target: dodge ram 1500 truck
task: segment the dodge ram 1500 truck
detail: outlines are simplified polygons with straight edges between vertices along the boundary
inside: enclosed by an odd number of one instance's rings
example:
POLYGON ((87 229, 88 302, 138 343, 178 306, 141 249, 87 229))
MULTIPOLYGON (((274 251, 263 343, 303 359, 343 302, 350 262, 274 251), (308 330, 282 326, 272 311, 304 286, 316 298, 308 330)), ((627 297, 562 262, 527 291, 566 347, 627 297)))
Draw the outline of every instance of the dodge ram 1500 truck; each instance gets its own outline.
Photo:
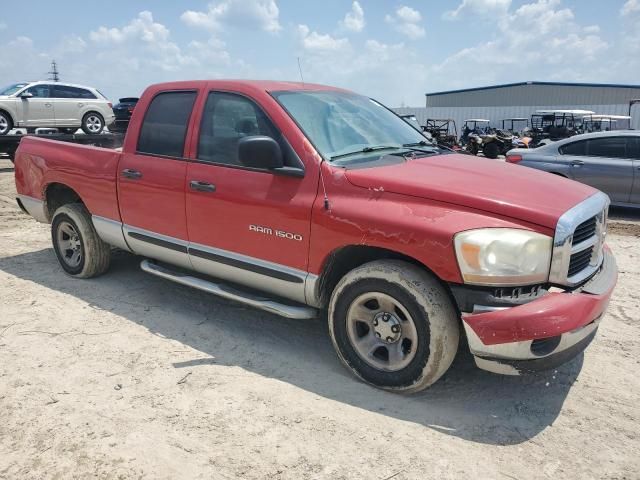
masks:
POLYGON ((167 83, 148 87, 135 110, 121 151, 25 137, 16 152, 15 173, 19 206, 39 221, 50 223, 56 257, 67 274, 80 278, 94 277, 107 271, 113 246, 144 257, 140 266, 146 272, 294 319, 311 318, 326 312, 330 335, 340 360, 359 378, 375 386, 395 391, 417 391, 434 383, 452 365, 462 333, 478 367, 498 373, 512 374, 554 367, 582 352, 595 336, 618 276, 615 261, 604 241, 609 200, 602 192, 566 179, 510 164, 451 153, 429 143, 421 134, 377 101, 337 88, 299 83, 219 80, 167 83))

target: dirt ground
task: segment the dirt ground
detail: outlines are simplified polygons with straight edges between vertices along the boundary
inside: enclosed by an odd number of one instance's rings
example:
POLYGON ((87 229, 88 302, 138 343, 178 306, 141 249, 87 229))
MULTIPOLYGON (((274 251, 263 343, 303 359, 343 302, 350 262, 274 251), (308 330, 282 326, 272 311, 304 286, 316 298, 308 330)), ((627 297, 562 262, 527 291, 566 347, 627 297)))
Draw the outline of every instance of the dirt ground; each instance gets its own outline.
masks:
POLYGON ((304 479, 308 478, 355 479, 530 479, 535 478, 640 479, 640 289, 640 213, 622 211, 623 220, 611 222, 609 241, 620 267, 619 285, 597 337, 585 354, 557 370, 535 376, 505 377, 476 370, 469 355, 461 352, 448 373, 433 388, 412 397, 386 393, 357 382, 335 358, 324 322, 288 320, 257 311, 145 274, 138 269, 140 259, 119 251, 108 274, 90 281, 75 280, 63 275, 51 248, 49 229, 21 213, 14 203, 13 171, 9 161, 0 159, 0 478, 7 479, 183 479, 304 479))

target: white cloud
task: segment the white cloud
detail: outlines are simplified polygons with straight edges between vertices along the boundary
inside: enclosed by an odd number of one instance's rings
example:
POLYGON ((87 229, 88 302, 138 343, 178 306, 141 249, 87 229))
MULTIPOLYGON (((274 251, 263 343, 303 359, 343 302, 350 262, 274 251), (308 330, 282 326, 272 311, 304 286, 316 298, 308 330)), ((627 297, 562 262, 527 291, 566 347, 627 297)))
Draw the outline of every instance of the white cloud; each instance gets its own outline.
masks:
POLYGON ((349 46, 349 41, 345 38, 335 38, 328 34, 321 34, 315 31, 311 31, 307 25, 298 25, 297 32, 301 40, 302 45, 306 50, 319 51, 336 51, 349 46))
POLYGON ((62 40, 56 49, 58 54, 78 54, 83 52, 86 50, 87 44, 85 40, 81 37, 77 35, 66 35, 62 40))
POLYGON ((189 10, 184 12, 180 18, 187 26, 196 27, 212 30, 221 30, 225 26, 229 25, 252 28, 255 24, 263 30, 270 33, 278 33, 282 28, 279 22, 279 9, 275 0, 222 0, 210 2, 206 11, 197 11, 189 10))
POLYGON ((580 81, 586 72, 591 74, 590 81, 594 81, 596 75, 604 78, 607 74, 602 69, 605 59, 603 54, 609 49, 609 45, 599 34, 598 25, 582 26, 576 23, 573 11, 562 6, 561 0, 534 0, 515 9, 504 12, 496 18, 496 31, 493 39, 458 51, 433 68, 433 78, 449 79, 447 87, 455 88, 468 86, 471 78, 474 85, 528 79, 550 78, 562 71, 562 80, 580 81))
POLYGON ((346 29, 355 32, 360 32, 364 29, 365 25, 364 11, 359 2, 355 0, 352 4, 352 10, 346 14, 342 22, 341 21, 341 26, 346 29))
POLYGON ((152 13, 148 11, 138 13, 138 17, 133 20, 123 28, 109 28, 102 26, 95 31, 90 32, 90 39, 94 42, 105 45, 112 44, 121 44, 129 40, 134 39, 140 40, 147 43, 156 43, 166 41, 169 36, 169 30, 164 25, 154 21, 152 13))
POLYGON ((624 16, 638 12, 640 12, 640 0, 627 0, 623 6, 620 11, 620 14, 624 16))
POLYGON ((444 13, 444 18, 452 20, 457 19, 466 12, 469 12, 473 14, 484 15, 493 15, 507 12, 511 5, 511 0, 463 0, 461 4, 455 9, 444 13))
POLYGON ((420 24, 422 17, 419 11, 407 6, 401 6, 395 11, 393 15, 385 15, 385 21, 394 27, 399 32, 414 40, 423 37, 425 34, 425 30, 420 24))

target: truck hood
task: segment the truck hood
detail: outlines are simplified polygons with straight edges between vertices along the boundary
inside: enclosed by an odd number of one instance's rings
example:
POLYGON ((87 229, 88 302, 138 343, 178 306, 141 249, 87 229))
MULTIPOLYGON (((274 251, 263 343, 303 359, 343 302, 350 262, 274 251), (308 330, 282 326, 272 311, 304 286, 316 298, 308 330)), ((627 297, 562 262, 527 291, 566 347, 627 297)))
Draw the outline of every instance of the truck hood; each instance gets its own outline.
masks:
POLYGON ((559 176, 529 168, 474 156, 458 154, 449 154, 436 156, 408 159, 401 163, 379 167, 348 169, 345 174, 349 182, 358 187, 380 190, 458 205, 520 220, 554 229, 560 216, 569 209, 595 193, 595 189, 559 176))

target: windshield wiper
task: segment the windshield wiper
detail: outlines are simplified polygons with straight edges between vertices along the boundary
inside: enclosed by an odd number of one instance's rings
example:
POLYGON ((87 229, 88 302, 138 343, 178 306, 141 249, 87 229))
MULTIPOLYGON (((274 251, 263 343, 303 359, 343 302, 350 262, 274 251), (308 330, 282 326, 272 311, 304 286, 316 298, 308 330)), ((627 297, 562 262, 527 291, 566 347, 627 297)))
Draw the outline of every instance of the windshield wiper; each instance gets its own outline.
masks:
POLYGON ((396 145, 380 145, 376 146, 368 146, 361 149, 346 153, 335 155, 330 157, 331 161, 332 160, 362 153, 369 153, 375 151, 382 150, 395 149, 399 149, 403 147, 396 145))
POLYGON ((440 150, 438 146, 425 141, 419 141, 421 142, 403 144, 402 147, 410 150, 414 152, 431 153, 436 153, 440 150))

